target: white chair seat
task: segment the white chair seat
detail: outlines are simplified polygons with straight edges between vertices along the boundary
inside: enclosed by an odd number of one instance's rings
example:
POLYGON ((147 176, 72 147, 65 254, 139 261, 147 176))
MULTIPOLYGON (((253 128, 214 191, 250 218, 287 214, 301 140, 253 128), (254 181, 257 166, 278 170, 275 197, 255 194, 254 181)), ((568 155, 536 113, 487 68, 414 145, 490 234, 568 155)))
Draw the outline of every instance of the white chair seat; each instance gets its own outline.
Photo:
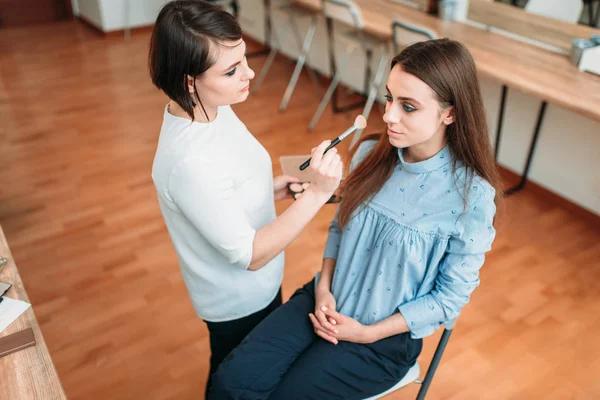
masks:
POLYGON ((396 384, 391 388, 384 392, 374 396, 368 398, 363 400, 373 400, 378 399, 405 386, 415 381, 419 378, 420 372, 420 367, 417 361, 408 371, 406 375, 396 384))

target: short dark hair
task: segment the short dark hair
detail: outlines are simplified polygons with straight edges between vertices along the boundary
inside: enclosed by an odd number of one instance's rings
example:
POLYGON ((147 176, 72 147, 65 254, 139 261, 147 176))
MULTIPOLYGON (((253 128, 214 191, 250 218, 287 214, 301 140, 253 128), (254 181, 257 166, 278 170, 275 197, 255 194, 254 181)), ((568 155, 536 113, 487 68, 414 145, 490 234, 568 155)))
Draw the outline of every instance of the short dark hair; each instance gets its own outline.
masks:
POLYGON ((166 4, 159 13, 151 37, 148 63, 151 77, 153 84, 164 92, 168 97, 174 101, 194 120, 194 108, 196 99, 206 115, 198 93, 194 86, 195 100, 188 91, 186 76, 198 77, 216 63, 215 53, 210 51, 211 46, 223 41, 233 41, 241 39, 242 33, 240 26, 233 16, 221 8, 204 0, 175 0, 166 4))

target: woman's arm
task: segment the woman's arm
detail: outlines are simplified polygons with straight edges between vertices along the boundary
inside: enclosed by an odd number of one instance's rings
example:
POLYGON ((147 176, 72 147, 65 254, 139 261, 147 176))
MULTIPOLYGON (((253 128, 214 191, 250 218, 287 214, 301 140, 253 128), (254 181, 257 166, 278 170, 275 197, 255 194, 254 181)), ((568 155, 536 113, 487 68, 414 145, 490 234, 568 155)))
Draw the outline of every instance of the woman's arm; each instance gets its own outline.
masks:
POLYGON ((331 291, 331 286, 334 270, 335 270, 336 260, 331 258, 327 258, 323 260, 321 272, 317 286, 317 290, 324 290, 331 291))
POLYGON ((277 218, 257 232, 253 243, 252 258, 248 270, 257 270, 265 265, 288 246, 299 234, 328 200, 339 185, 342 175, 343 165, 335 147, 323 155, 323 151, 328 145, 330 141, 325 141, 312 151, 312 158, 310 166, 316 176, 315 180, 299 199, 294 202, 288 209, 277 218))
POLYGON ((322 329, 316 332, 320 336, 336 345, 338 340, 347 341, 357 343, 372 343, 382 339, 409 331, 407 324, 402 315, 397 313, 372 325, 364 325, 352 318, 341 314, 329 307, 322 307, 319 311, 323 313, 327 319, 336 321, 335 326, 323 326, 319 321, 311 315, 311 319, 317 330, 317 324, 326 329, 322 329))
POLYGON ((311 168, 316 178, 307 191, 280 216, 262 228, 257 230, 250 225, 242 206, 243 199, 238 198, 233 182, 226 173, 212 170, 203 159, 183 159, 171 172, 168 193, 185 218, 190 221, 201 236, 231 264, 245 269, 256 270, 265 265, 288 246, 332 195, 340 183, 342 172, 342 163, 335 147, 324 155, 321 154, 330 142, 326 141, 313 150, 311 168))
POLYGON ((248 267, 249 270, 257 270, 265 265, 288 246, 300 233, 327 201, 333 192, 317 191, 312 188, 316 185, 312 184, 301 197, 292 204, 289 208, 273 221, 261 229, 257 231, 253 244, 251 261, 248 267))
POLYGON ((369 343, 375 342, 395 335, 404 333, 409 331, 409 329, 404 318, 399 312, 391 316, 372 325, 367 326, 365 334, 369 343))

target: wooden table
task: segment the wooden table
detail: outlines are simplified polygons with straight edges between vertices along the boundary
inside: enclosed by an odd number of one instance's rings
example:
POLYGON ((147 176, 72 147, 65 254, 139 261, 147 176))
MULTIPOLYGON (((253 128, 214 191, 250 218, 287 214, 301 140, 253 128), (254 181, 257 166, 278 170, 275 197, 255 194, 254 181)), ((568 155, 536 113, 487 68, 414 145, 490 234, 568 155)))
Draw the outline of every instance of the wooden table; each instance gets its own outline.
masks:
MULTIPOLYGON (((34 333, 36 345, 0 358, 0 400, 33 399, 46 400, 67 399, 42 335, 32 307, 26 311, 0 334, 1 337, 32 327, 34 333)), ((29 302, 28 298, 2 229, 0 225, 0 254, 10 260, 0 271, 0 281, 8 282, 13 285, 6 295, 8 297, 29 302)))
MULTIPOLYGON (((448 37, 461 42, 467 46, 474 58, 479 72, 489 78, 525 93, 572 111, 600 122, 600 76, 578 71, 570 62, 569 56, 552 52, 493 32, 485 31, 461 22, 445 22, 414 8, 385 0, 354 0, 360 6, 364 19, 366 31, 381 36, 391 36, 392 20, 397 19, 426 28, 435 32, 441 37, 448 37)), ((321 9, 321 0, 294 0, 295 3, 314 9, 321 9)))
POLYGON ((561 49, 567 52, 571 52, 572 40, 578 38, 588 38, 592 35, 600 33, 600 29, 596 29, 589 26, 564 21, 528 12, 520 8, 507 4, 482 0, 469 0, 468 20, 477 22, 523 36, 561 49))
MULTIPOLYGON (((504 105, 509 87, 542 100, 535 130, 520 183, 506 192, 510 194, 523 188, 527 178, 547 104, 550 103, 600 122, 600 76, 585 72, 581 72, 571 63, 568 55, 556 53, 497 33, 480 29, 466 23, 455 21, 447 22, 415 8, 387 0, 353 0, 361 8, 365 31, 381 37, 392 37, 392 24, 395 19, 433 31, 440 37, 447 37, 461 42, 466 45, 474 59, 479 73, 484 76, 500 83, 503 87, 500 113, 496 138, 496 152, 499 147, 503 118, 504 105)), ((292 0, 297 4, 314 11, 321 10, 321 0, 292 0)))

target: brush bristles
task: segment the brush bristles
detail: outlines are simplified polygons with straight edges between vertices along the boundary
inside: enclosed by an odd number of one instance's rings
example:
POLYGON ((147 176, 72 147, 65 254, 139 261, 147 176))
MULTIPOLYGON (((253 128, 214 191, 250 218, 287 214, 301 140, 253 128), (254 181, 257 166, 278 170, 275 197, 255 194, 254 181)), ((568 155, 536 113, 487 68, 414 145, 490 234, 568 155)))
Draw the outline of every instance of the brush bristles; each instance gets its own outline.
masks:
POLYGON ((363 129, 367 126, 367 122, 364 116, 360 115, 358 115, 355 120, 354 125, 355 128, 356 126, 356 129, 363 129))

